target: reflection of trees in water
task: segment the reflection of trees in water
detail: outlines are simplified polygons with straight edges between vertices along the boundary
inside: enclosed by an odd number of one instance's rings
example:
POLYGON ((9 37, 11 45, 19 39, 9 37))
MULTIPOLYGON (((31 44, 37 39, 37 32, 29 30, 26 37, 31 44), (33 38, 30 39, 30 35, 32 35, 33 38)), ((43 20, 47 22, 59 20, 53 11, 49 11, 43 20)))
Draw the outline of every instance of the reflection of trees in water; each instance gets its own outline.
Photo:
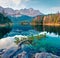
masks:
POLYGON ((35 25, 31 27, 33 27, 34 30, 35 28, 35 30, 40 32, 43 31, 43 25, 35 25))
POLYGON ((34 29, 40 32, 42 31, 46 31, 52 33, 52 32, 56 34, 60 35, 60 26, 46 26, 40 25, 36 25, 32 27, 34 28, 34 29))
POLYGON ((45 31, 52 33, 52 32, 56 34, 60 35, 60 26, 46 26, 42 27, 45 28, 45 31))
POLYGON ((1 38, 5 35, 10 32, 12 28, 7 27, 9 28, 4 27, 2 28, 0 28, 0 38, 1 38))

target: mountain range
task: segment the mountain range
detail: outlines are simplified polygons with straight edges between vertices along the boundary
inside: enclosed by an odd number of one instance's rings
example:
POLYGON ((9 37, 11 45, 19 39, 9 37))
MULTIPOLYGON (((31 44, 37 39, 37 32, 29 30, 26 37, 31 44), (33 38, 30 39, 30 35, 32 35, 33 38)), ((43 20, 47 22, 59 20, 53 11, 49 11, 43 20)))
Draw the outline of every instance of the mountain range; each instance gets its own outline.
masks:
POLYGON ((27 9, 25 8, 26 9, 15 10, 11 8, 4 8, 0 6, 0 13, 2 13, 6 15, 7 16, 11 16, 20 17, 21 15, 25 15, 33 17, 35 16, 42 15, 44 14, 39 11, 40 10, 35 10, 32 8, 27 9))

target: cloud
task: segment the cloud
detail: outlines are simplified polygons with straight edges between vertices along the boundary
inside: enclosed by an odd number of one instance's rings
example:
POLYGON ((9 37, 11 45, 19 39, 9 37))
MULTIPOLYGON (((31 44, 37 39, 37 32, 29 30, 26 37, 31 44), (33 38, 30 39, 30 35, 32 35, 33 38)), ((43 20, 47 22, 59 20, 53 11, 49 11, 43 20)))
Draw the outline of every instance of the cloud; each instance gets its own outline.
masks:
POLYGON ((52 12, 56 12, 60 11, 60 7, 54 7, 50 9, 52 12))
POLYGON ((27 2, 30 0, 25 0, 27 2))
POLYGON ((12 0, 14 4, 15 2, 16 5, 21 4, 21 1, 23 0, 12 0))
POLYGON ((48 12, 53 13, 55 13, 60 12, 60 7, 51 7, 53 8, 49 8, 48 11, 48 12))
POLYGON ((43 10, 45 14, 47 14, 58 13, 59 12, 60 14, 60 7, 50 7, 52 8, 47 8, 42 10, 43 13, 43 10))
POLYGON ((0 0, 0 6, 5 7, 5 8, 8 7, 16 9, 20 7, 21 8, 25 8, 26 6, 26 5, 22 3, 24 2, 28 2, 30 0, 0 0))

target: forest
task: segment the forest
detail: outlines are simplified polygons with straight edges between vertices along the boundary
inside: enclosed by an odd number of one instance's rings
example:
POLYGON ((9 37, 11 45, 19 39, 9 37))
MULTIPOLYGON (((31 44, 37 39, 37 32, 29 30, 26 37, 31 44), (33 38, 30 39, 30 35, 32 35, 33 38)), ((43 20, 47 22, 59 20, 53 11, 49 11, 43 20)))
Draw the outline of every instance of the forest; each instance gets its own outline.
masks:
POLYGON ((58 13, 56 14, 52 14, 44 15, 40 15, 34 18, 31 23, 33 25, 46 25, 55 26, 53 25, 58 26, 60 26, 60 14, 58 13))

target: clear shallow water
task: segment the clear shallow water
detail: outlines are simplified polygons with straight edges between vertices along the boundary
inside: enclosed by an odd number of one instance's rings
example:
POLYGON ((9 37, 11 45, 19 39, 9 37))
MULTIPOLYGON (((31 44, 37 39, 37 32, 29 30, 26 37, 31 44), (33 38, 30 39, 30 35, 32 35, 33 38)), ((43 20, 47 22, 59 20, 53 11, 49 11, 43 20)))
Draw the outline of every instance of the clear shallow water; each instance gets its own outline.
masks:
MULTIPOLYGON (((27 36, 31 36, 33 33, 33 35, 42 34, 46 33, 47 37, 45 38, 43 38, 39 40, 36 39, 38 38, 34 38, 33 43, 32 41, 32 45, 27 45, 27 46, 24 44, 23 43, 24 47, 23 46, 22 51, 24 50, 25 51, 30 53, 31 52, 31 53, 42 52, 44 51, 52 53, 56 55, 60 56, 60 27, 56 27, 46 26, 32 26, 26 25, 28 26, 15 25, 15 27, 14 25, 12 29, 9 34, 8 32, 4 37, 12 37, 16 35, 21 35, 24 36, 24 35, 27 36), (34 46, 34 44, 35 44, 35 45, 34 46), (30 51, 30 52, 29 52, 29 51, 30 51)), ((19 52, 18 51, 13 55, 17 54, 18 56, 19 52)), ((21 52, 21 49, 19 49, 20 50, 21 52)), ((17 36, 17 37, 18 37, 19 36, 17 36)))
MULTIPOLYGON (((47 34, 46 38, 43 38, 39 40, 36 39, 38 38, 34 38, 33 42, 31 43, 33 44, 24 44, 24 42, 21 46, 20 45, 21 49, 17 49, 17 51, 10 56, 13 57, 19 54, 24 51, 29 55, 27 56, 32 56, 30 55, 40 52, 45 52, 52 53, 52 54, 60 56, 60 37, 56 36, 50 37, 52 36, 48 36, 51 34, 47 34)), ((6 57, 10 55, 12 53, 10 52, 11 50, 14 51, 14 49, 10 48, 12 49, 10 49, 4 54, 4 58, 6 55, 6 57)), ((19 35, 17 35, 17 37, 22 37, 19 35)), ((43 34, 45 33, 41 33, 39 34, 43 34)), ((12 38, 11 36, 10 40, 12 38)), ((14 37, 15 37, 15 36, 14 35, 14 37)), ((11 42, 11 44, 12 44, 12 43, 11 42)), ((30 57, 30 58, 31 58, 32 57, 30 57)))

